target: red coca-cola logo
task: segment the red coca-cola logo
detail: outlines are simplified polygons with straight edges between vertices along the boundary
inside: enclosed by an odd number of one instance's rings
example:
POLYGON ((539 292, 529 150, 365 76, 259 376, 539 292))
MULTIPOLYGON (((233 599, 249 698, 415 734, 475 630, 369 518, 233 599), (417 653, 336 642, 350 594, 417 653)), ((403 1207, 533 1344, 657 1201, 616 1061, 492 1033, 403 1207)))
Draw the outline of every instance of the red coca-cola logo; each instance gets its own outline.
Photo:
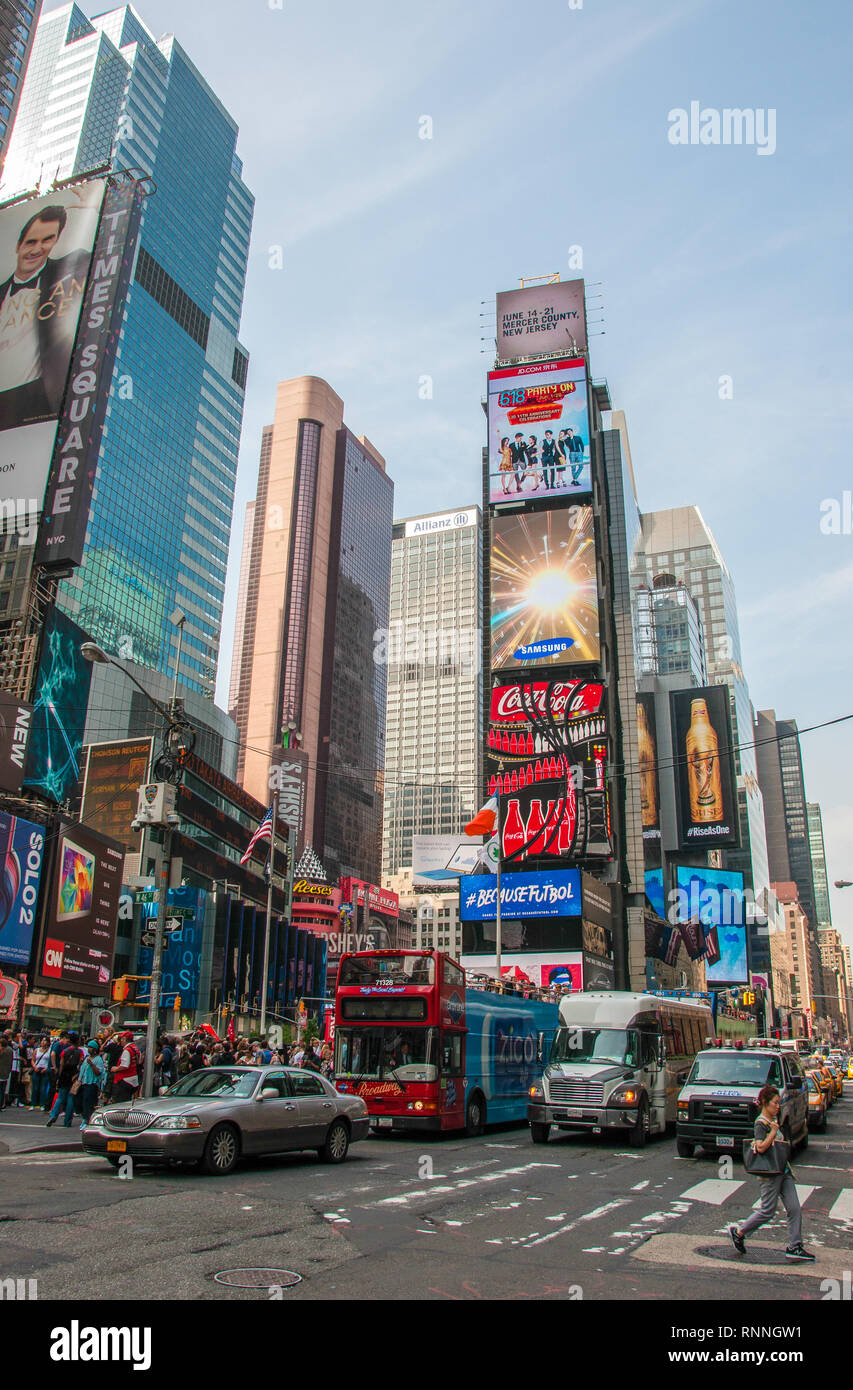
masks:
POLYGON ((531 703, 539 717, 546 718, 549 712, 554 719, 562 719, 566 714, 570 717, 594 714, 600 709, 604 692, 604 685, 577 680, 563 683, 540 683, 521 685, 498 686, 492 690, 491 717, 492 722, 512 722, 529 721, 531 703))

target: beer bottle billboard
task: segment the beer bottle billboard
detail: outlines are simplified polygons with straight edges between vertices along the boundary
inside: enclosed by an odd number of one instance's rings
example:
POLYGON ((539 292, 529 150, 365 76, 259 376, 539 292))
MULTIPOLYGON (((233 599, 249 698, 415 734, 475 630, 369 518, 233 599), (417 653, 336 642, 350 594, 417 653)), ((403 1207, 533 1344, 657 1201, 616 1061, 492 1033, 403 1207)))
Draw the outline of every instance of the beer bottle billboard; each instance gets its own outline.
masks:
POLYGON ((679 848, 698 849, 706 847, 736 847, 739 842, 739 833, 732 742, 729 687, 721 685, 670 692, 678 815, 679 848))

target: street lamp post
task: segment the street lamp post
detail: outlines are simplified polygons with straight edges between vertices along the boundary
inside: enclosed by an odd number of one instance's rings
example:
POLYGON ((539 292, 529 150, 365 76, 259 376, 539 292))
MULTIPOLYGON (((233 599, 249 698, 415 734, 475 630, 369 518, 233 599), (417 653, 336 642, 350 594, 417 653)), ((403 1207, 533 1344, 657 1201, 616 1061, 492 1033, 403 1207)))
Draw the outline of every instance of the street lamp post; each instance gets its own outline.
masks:
MULTIPOLYGON (((177 786, 181 782, 183 757, 193 748, 196 733, 185 720, 183 702, 173 693, 168 708, 150 694, 136 677, 94 642, 81 644, 81 653, 85 659, 95 664, 112 665, 119 669, 144 696, 166 723, 164 746, 152 769, 152 775, 165 785, 177 786)), ((169 885, 171 876, 173 835, 177 817, 165 816, 162 822, 163 842, 158 884, 159 898, 153 945, 146 1046, 143 1071, 142 1096, 150 1096, 153 1091, 154 1062, 159 1016, 163 950, 169 885)), ((177 608, 172 618, 178 620, 181 637, 185 615, 177 608)), ((177 690, 177 670, 173 689, 177 690)))

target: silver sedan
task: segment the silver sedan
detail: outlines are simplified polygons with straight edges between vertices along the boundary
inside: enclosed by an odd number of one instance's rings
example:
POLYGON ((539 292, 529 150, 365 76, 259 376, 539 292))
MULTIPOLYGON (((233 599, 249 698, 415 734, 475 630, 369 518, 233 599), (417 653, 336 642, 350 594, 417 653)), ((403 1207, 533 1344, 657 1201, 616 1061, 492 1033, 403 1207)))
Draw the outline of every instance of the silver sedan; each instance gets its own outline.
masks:
POLYGON ((350 1143, 367 1137, 369 1129, 368 1108, 360 1097, 339 1094, 328 1080, 313 1072, 290 1067, 209 1067, 184 1076, 166 1092, 155 1098, 109 1104, 95 1111, 80 1135, 85 1151, 104 1157, 117 1168, 125 1157, 149 1163, 194 1162, 210 1175, 228 1175, 241 1157, 314 1149, 325 1162, 340 1163, 346 1158, 350 1143))

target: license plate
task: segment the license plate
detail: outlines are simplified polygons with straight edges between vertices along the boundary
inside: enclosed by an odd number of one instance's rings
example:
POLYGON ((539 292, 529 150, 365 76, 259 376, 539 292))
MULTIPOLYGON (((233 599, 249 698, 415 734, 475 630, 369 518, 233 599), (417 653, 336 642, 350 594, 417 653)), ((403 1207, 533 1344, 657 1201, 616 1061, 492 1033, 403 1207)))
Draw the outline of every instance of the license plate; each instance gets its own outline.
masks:
POLYGON ((728 1136, 717 1136, 716 1141, 717 1147, 734 1149, 735 1145, 735 1141, 734 1137, 728 1136))
POLYGON ((567 1118, 580 1118, 583 1113, 582 1108, 567 1108, 565 1112, 567 1118))
POLYGON ((376 1119, 374 1122, 375 1127, 380 1128, 391 1128, 393 1122, 391 1117, 382 1117, 376 1119))
POLYGON ((122 1153, 126 1152, 127 1146, 126 1142, 121 1140, 107 1140, 107 1152, 118 1152, 122 1153))

